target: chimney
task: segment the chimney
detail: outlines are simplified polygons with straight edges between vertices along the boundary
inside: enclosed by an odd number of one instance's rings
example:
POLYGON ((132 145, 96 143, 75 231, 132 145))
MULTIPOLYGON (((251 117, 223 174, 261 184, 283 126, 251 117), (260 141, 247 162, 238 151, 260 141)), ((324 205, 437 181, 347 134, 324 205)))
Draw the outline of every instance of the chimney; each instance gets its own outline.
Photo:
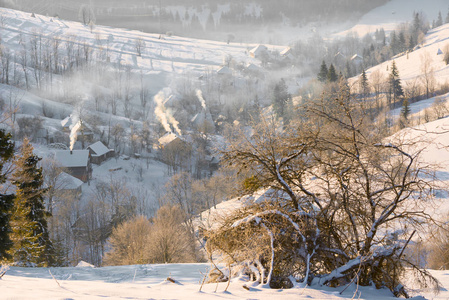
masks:
POLYGON ((73 151, 71 149, 70 152, 71 156, 73 153, 73 151))

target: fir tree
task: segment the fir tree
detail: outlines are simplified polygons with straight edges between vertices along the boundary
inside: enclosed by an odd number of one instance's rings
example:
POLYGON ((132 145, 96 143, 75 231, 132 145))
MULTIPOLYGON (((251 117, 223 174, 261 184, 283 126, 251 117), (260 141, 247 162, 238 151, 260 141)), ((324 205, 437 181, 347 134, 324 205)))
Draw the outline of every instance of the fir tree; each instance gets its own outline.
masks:
POLYGON ((328 70, 327 66, 324 60, 323 61, 321 65, 320 70, 317 77, 319 81, 324 83, 327 80, 328 70))
POLYGON ((408 118, 410 114, 411 110, 410 107, 409 102, 406 98, 403 102, 401 112, 401 116, 404 120, 408 120, 408 118))
POLYGON ((393 61, 389 78, 390 98, 390 103, 391 101, 391 96, 394 104, 398 99, 404 95, 399 75, 399 72, 397 68, 394 59, 393 61))
POLYGON ((395 56, 399 51, 399 41, 398 39, 395 31, 392 31, 390 35, 390 46, 391 50, 395 56))
MULTIPOLYGON (((14 195, 0 194, 0 262, 6 259, 11 258, 7 251, 11 248, 12 244, 10 237, 11 230, 10 221, 11 209, 13 206, 14 199, 14 195)), ((3 169, 4 165, 12 158, 14 149, 14 145, 11 141, 11 134, 6 134, 4 130, 0 130, 0 185, 6 182, 7 177, 3 169)))
POLYGON ((401 128, 403 128, 407 126, 411 110, 410 108, 409 101, 406 99, 405 99, 402 104, 401 112, 400 117, 400 124, 401 128))
POLYGON ((10 250, 13 264, 20 266, 47 266, 52 264, 52 245, 49 238, 47 227, 47 218, 50 214, 45 210, 44 201, 44 194, 47 190, 42 188, 43 182, 42 168, 38 167, 39 157, 33 154, 33 148, 27 139, 24 139, 19 155, 15 161, 15 170, 12 176, 12 182, 16 187, 16 196, 14 202, 14 207, 11 221, 13 246, 10 250))
POLYGON ((436 27, 442 26, 443 25, 443 21, 441 11, 439 11, 438 17, 436 23, 435 22, 436 27))
POLYGON ((275 113, 278 118, 280 117, 284 117, 286 110, 285 112, 286 105, 291 96, 288 92, 288 89, 284 79, 281 79, 280 82, 275 85, 273 92, 273 108, 275 113))
POLYGON ((333 82, 337 81, 338 78, 337 73, 334 66, 332 65, 334 64, 331 64, 328 71, 327 78, 329 82, 333 82))
POLYGON ((369 86, 368 79, 364 68, 360 77, 360 91, 362 95, 363 98, 366 99, 367 95, 369 92, 369 86))

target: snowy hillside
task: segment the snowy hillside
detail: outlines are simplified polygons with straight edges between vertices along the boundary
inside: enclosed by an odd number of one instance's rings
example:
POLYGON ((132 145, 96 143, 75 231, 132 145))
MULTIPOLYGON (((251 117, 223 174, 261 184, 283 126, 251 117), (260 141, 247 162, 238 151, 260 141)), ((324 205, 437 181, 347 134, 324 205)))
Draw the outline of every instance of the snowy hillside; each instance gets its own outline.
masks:
POLYGON ((406 87, 416 83, 421 84, 424 64, 426 60, 430 63, 428 69, 434 71, 435 79, 435 84, 444 84, 449 82, 449 66, 443 60, 445 50, 449 43, 449 24, 445 24, 428 32, 422 45, 418 46, 417 49, 411 52, 399 55, 390 60, 371 68, 366 71, 369 77, 377 70, 386 76, 391 68, 392 60, 394 60, 399 71, 399 74, 405 88, 406 87))
POLYGON ((141 69, 145 72, 201 73, 205 72, 210 68, 214 69, 221 65, 225 55, 230 55, 239 61, 252 62, 257 62, 250 58, 247 52, 252 45, 240 44, 232 44, 184 38, 173 36, 162 36, 158 34, 149 34, 137 31, 99 26, 90 27, 77 22, 67 21, 40 15, 33 17, 28 13, 7 9, 1 9, 2 21, 2 44, 16 50, 21 47, 19 42, 27 36, 39 33, 44 39, 59 38, 64 42, 71 40, 81 44, 87 43, 95 53, 107 48, 108 54, 108 60, 112 63, 119 63, 141 69), (143 43, 141 56, 136 51, 136 42, 143 43))
POLYGON ((368 33, 372 33, 376 31, 376 29, 384 28, 387 32, 395 29, 400 23, 410 22, 411 19, 414 12, 422 12, 430 23, 435 19, 440 11, 444 16, 448 8, 448 2, 445 0, 430 0, 426 1, 420 0, 392 0, 394 1, 389 1, 384 5, 374 9, 362 17, 355 26, 337 34, 341 36, 344 36, 350 33, 354 33, 361 37, 368 33))

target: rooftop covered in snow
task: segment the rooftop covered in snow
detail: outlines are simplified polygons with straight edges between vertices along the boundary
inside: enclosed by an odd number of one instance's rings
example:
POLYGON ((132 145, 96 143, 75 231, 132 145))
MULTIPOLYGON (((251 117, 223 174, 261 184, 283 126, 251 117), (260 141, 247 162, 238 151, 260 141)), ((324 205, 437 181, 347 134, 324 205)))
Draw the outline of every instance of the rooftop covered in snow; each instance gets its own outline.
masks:
POLYGON ((56 151, 55 154, 55 159, 60 162, 63 167, 71 168, 76 167, 85 167, 88 165, 89 159, 89 151, 87 150, 74 150, 70 151, 68 150, 66 151, 56 151))
POLYGON ((111 150, 104 145, 101 141, 99 141, 87 147, 88 149, 92 150, 95 154, 95 155, 99 156, 104 155, 111 151, 111 150))

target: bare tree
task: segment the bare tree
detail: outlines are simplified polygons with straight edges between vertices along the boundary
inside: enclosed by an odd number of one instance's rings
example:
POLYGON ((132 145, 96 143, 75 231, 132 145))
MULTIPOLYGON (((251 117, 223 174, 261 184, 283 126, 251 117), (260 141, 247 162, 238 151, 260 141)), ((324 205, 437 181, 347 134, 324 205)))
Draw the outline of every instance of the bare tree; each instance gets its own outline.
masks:
POLYGON ((427 280, 420 283, 439 285, 429 274, 402 256, 414 229, 419 229, 420 223, 433 221, 422 209, 432 201, 432 170, 418 165, 420 151, 412 150, 398 139, 391 138, 386 142, 380 130, 366 118, 363 108, 343 90, 336 98, 323 98, 312 102, 301 108, 308 113, 292 125, 282 129, 275 123, 267 121, 253 127, 252 136, 235 129, 231 131, 228 145, 223 154, 227 163, 251 170, 253 179, 260 187, 270 188, 275 192, 265 202, 248 206, 228 217, 220 228, 206 232, 210 249, 219 251, 223 255, 238 263, 245 263, 251 273, 258 269, 260 281, 272 284, 271 280, 298 274, 303 281, 310 284, 315 277, 320 284, 337 285, 357 276, 359 285, 387 286, 396 295, 408 295, 401 282, 401 274, 407 271, 427 280), (263 241, 258 248, 252 248, 254 241, 263 241), (393 234, 399 235, 398 239, 388 238, 393 234))
POLYGON ((432 66, 433 60, 429 53, 428 52, 424 52, 424 53, 421 57, 421 80, 425 88, 426 92, 426 97, 427 99, 431 97, 431 96, 434 92, 435 86, 435 80, 434 69, 432 66))

